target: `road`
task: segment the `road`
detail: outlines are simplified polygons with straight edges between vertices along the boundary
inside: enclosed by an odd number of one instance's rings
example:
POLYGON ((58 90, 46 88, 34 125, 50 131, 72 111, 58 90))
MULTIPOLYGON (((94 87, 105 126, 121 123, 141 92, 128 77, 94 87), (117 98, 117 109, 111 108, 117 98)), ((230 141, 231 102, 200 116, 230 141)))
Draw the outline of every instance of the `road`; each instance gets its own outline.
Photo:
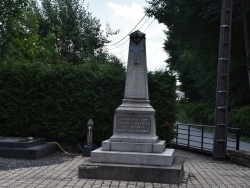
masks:
MULTIPOLYGON (((202 145, 202 133, 201 129, 197 129, 197 128, 191 126, 190 129, 189 147, 192 147, 200 149, 203 147, 203 149, 205 150, 212 151, 213 147, 213 139, 214 133, 211 131, 204 131, 203 140, 203 146, 202 145)), ((179 127, 178 134, 178 145, 183 145, 187 146, 188 144, 188 126, 183 124, 179 124, 178 127, 179 127)), ((250 151, 250 143, 246 142, 240 141, 240 150, 250 151)), ((229 138, 228 139, 227 143, 228 149, 234 149, 236 148, 236 144, 235 139, 229 138)), ((176 142, 176 139, 174 139, 173 142, 176 142)))

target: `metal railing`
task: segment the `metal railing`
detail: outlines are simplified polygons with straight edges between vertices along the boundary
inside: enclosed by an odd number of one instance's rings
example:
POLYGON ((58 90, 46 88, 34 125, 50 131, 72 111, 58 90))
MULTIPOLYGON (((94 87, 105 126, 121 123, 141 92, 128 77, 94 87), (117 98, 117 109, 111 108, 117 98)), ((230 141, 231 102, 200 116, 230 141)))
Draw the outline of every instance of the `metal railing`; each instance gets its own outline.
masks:
MULTIPOLYGON (((214 131, 214 127, 213 126, 201 125, 190 124, 176 123, 174 128, 175 130, 176 135, 173 141, 176 146, 184 147, 190 149, 194 149, 199 150, 205 152, 212 152, 213 148, 214 131)), ((230 149, 234 149, 239 150, 240 144, 240 129, 238 128, 234 128, 228 127, 227 132, 227 148, 230 149)))

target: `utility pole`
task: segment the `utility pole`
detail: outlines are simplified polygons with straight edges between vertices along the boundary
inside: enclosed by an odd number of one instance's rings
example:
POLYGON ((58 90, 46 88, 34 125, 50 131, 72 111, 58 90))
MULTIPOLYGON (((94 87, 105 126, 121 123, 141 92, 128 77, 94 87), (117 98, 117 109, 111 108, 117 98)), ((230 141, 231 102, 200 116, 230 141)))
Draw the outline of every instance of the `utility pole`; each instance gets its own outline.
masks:
POLYGON ((222 0, 221 19, 220 33, 219 54, 218 62, 217 79, 216 101, 215 116, 214 134, 213 155, 213 160, 225 160, 227 152, 227 131, 228 109, 229 87, 229 78, 230 62, 231 40, 231 35, 232 13, 232 8, 233 0, 222 0))

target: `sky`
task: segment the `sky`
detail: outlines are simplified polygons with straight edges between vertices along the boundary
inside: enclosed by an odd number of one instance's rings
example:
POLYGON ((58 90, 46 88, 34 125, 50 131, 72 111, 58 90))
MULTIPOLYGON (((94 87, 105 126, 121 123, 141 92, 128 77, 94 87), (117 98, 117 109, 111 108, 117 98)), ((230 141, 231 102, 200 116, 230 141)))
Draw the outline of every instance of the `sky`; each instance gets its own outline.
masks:
POLYGON ((163 44, 166 37, 163 31, 167 29, 163 24, 159 24, 158 21, 153 18, 143 17, 145 15, 144 8, 148 6, 148 3, 144 0, 84 0, 84 5, 85 9, 88 5, 88 11, 92 13, 92 16, 100 20, 102 30, 106 31, 106 24, 109 24, 110 28, 114 31, 119 30, 118 34, 109 38, 112 41, 108 47, 109 51, 121 59, 125 66, 127 65, 128 52, 129 42, 129 36, 127 36, 138 23, 142 19, 141 23, 132 31, 139 30, 146 34, 146 43, 147 61, 147 65, 148 71, 153 71, 165 69, 166 65, 165 61, 168 57, 166 53, 163 49, 163 44), (124 38, 121 42, 117 43, 119 41, 124 38))

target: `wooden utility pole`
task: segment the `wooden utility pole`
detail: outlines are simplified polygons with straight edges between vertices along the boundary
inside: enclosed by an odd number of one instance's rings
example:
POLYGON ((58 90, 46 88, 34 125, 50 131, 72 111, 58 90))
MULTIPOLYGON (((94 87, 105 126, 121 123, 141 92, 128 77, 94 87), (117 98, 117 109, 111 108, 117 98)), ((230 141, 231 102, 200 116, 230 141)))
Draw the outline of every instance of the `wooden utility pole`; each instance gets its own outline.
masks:
POLYGON ((218 62, 217 83, 216 98, 215 121, 214 133, 213 156, 213 160, 221 160, 226 159, 227 147, 227 129, 228 109, 229 87, 229 74, 230 62, 231 40, 231 35, 232 13, 232 6, 233 0, 222 0, 221 19, 220 34, 219 55, 218 62))

